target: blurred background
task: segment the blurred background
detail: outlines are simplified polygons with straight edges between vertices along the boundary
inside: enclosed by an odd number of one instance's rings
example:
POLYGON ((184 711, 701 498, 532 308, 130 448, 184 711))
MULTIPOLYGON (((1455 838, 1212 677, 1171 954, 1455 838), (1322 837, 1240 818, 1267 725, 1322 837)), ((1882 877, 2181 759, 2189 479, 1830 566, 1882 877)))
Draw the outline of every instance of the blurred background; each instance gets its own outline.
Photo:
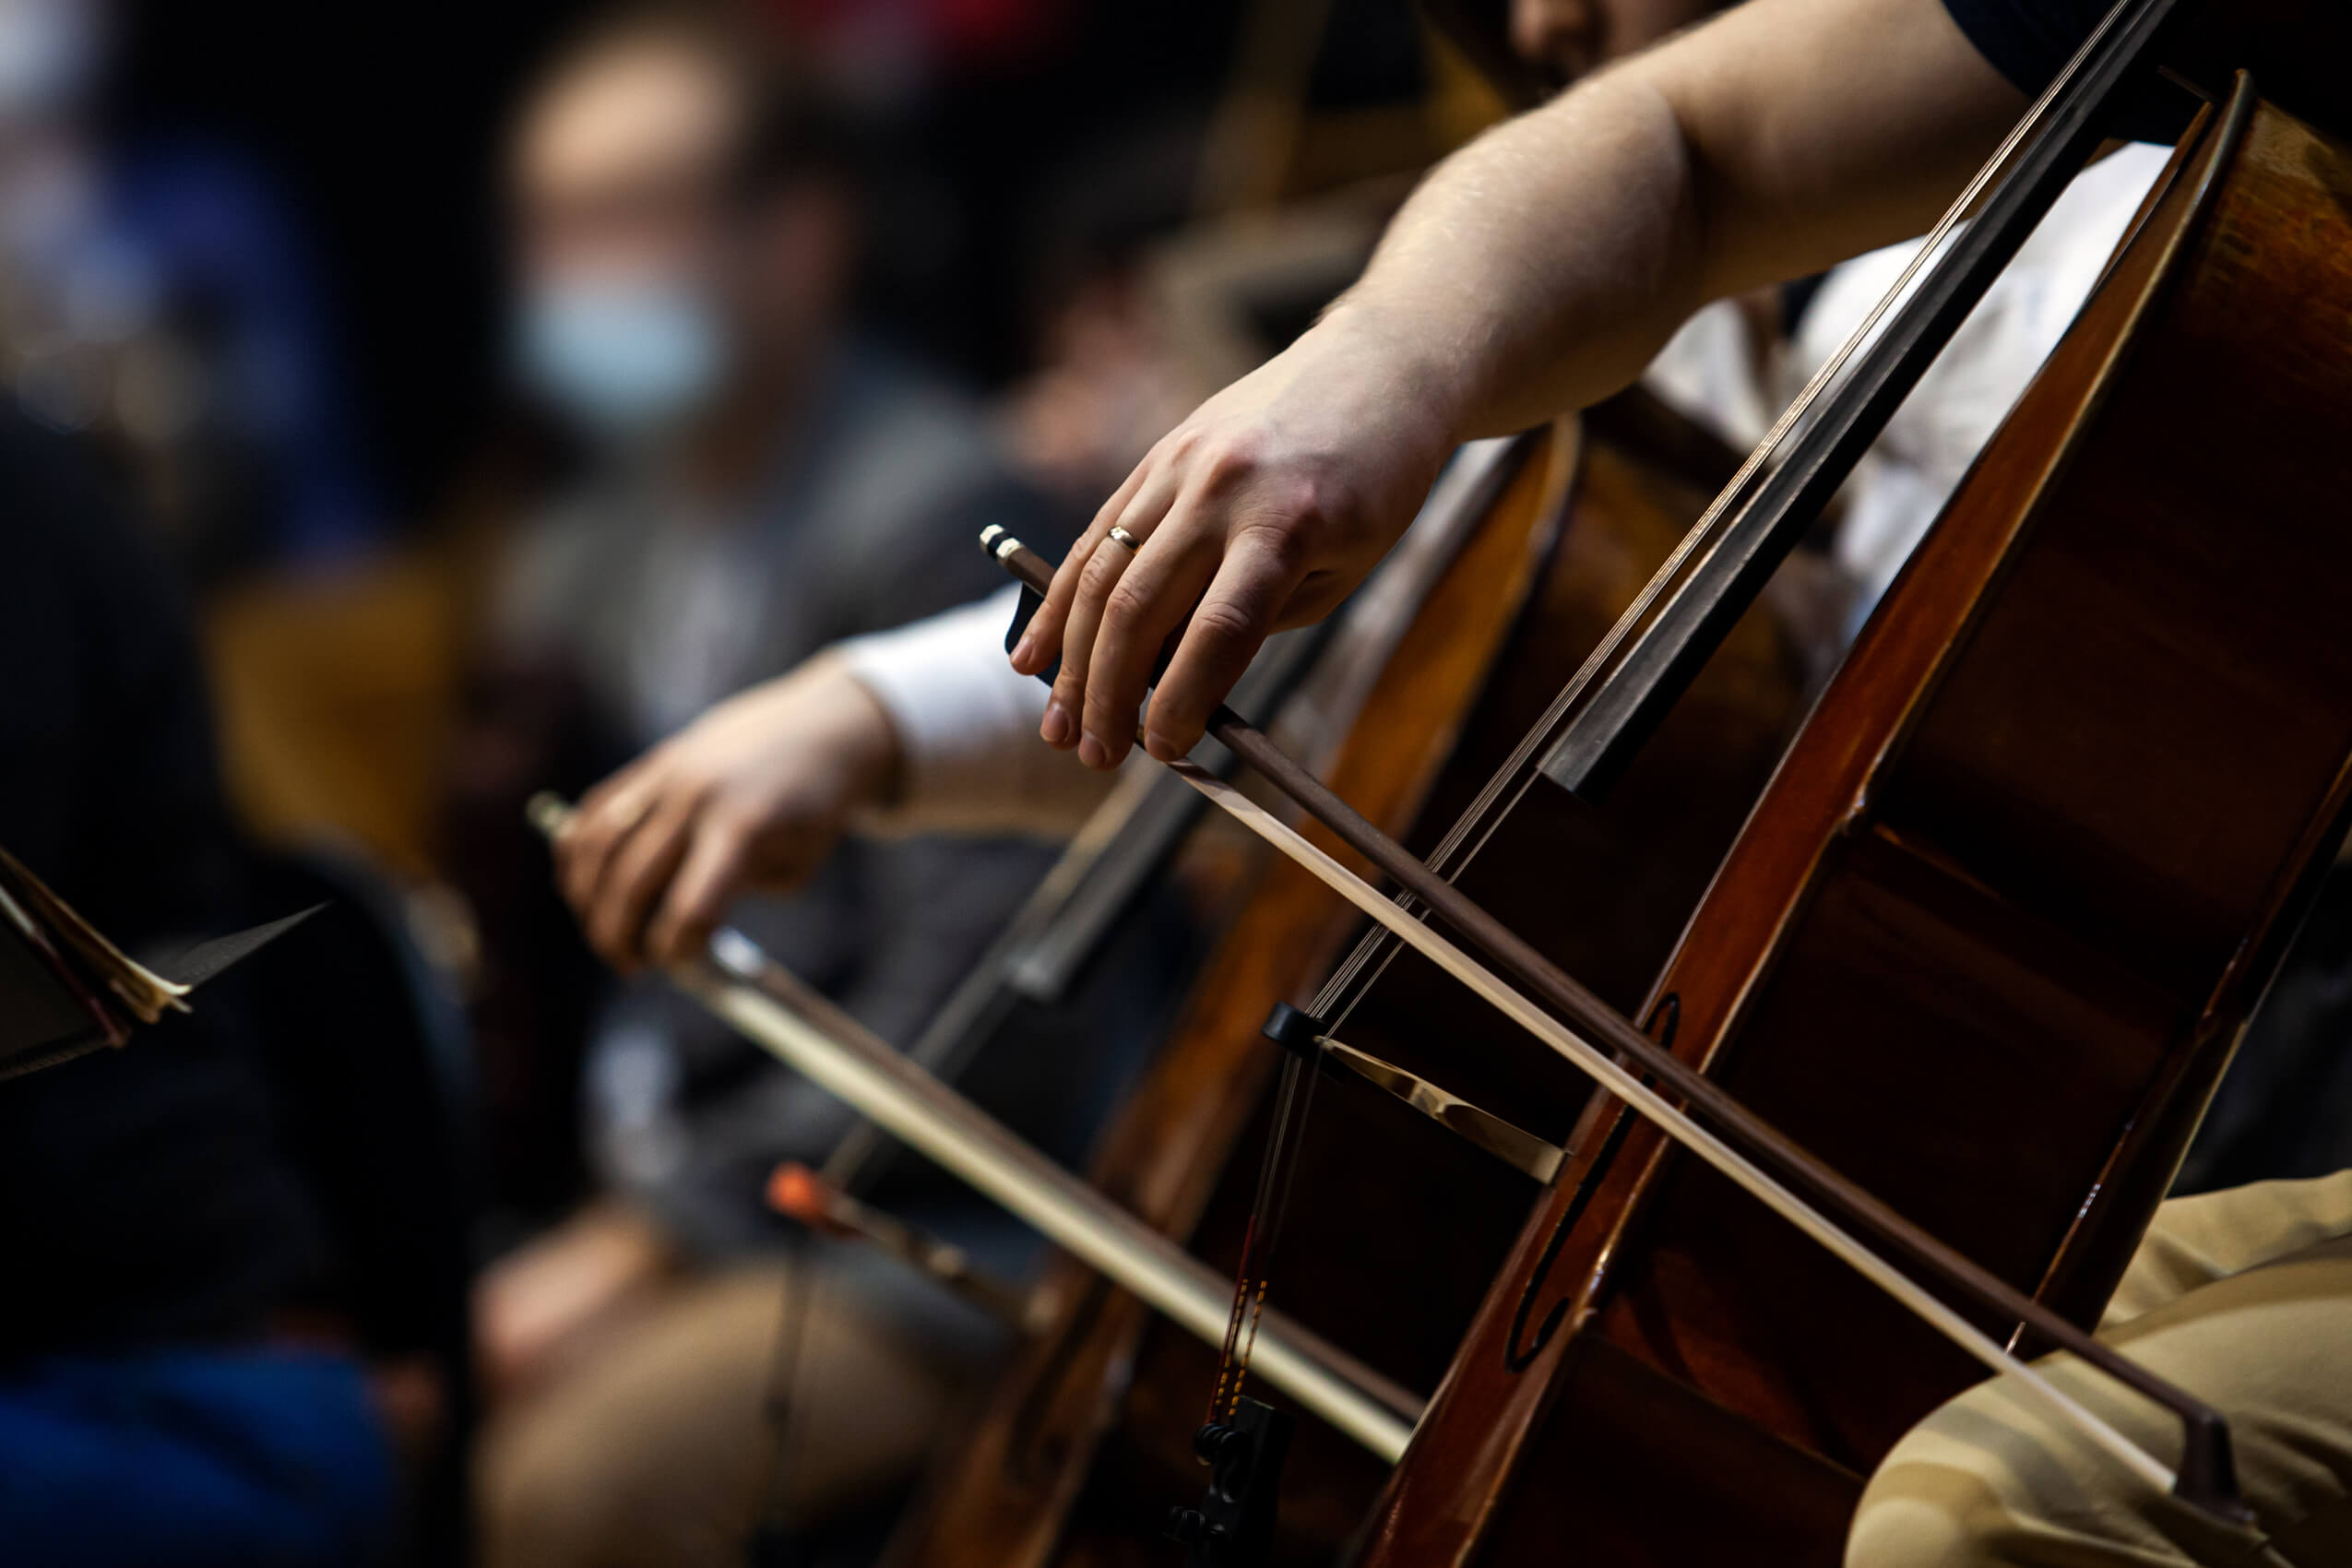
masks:
MULTIPOLYGON (((0 6, 0 366, 30 415, 101 447, 197 593, 237 806, 269 836, 340 834, 420 885, 446 869, 434 824, 488 558, 576 455, 517 380, 511 137, 534 75, 603 13, 554 0, 337 9, 259 1, 185 6, 9 0, 0 6)), ((1099 487, 1166 410, 1294 329, 1346 269, 1308 253, 1292 277, 1234 279, 1201 259, 1185 277, 1168 254, 1301 200, 1359 193, 1373 212, 1485 103, 1400 0, 1293 6, 1080 4, 1075 0, 781 0, 753 10, 857 120, 861 240, 849 306, 861 328, 990 400, 1022 460, 1075 494, 1099 487)))
MULTIPOLYGON (((556 0, 326 6, 279 0, 0 0, 0 481, 18 683, 0 710, 11 778, 0 838, 125 941, 326 897, 331 910, 214 1002, 164 1059, 137 1054, 9 1085, 0 1126, 53 1129, 12 1144, 11 1190, 79 1194, 11 1225, 58 1285, 0 1361, 0 1446, 71 1377, 165 1376, 125 1349, 185 1337, 160 1304, 215 1298, 251 1253, 250 1301, 200 1330, 285 1341, 290 1321, 354 1356, 399 1468, 388 1484, 354 1456, 340 1515, 243 1502, 242 1526, 312 1532, 272 1561, 458 1561, 473 1550, 473 1439, 578 1361, 580 1328, 664 1279, 770 1240, 756 1194, 776 1139, 729 1134, 802 1119, 820 1150, 840 1120, 767 1086, 674 1008, 604 976, 581 945, 520 809, 532 790, 580 790, 718 699, 836 640, 979 597, 998 580, 969 541, 990 519, 1066 539, 1176 417, 1288 341, 1349 279, 1420 170, 1504 111, 1500 97, 1408 0, 790 0, 614 7, 556 0), (189 1125, 255 1173, 208 1234, 177 1207, 205 1177, 157 1139, 189 1125), (154 1119, 97 1136, 92 1105, 153 1096, 154 1119), (220 849, 200 892, 171 904, 198 839, 220 849), (103 1313, 136 1297, 152 1311, 101 1331, 103 1313)), ((1035 846, 863 851, 761 934, 885 1034, 903 1040, 1049 861, 1035 846), (955 929, 923 932, 923 959, 874 957, 895 896, 968 890, 955 929)), ((494 1561, 605 1561, 533 1529, 597 1471, 525 1443, 514 1528, 494 1561)), ((1101 1106, 1094 1089, 1038 1110, 1028 1132, 1075 1159, 1101 1106)), ((201 1538, 217 1476, 158 1503, 158 1539, 201 1538)), ((270 1407, 272 1441, 334 1450, 301 1421, 335 1402, 310 1389, 270 1407)), ((148 1545, 71 1561, 179 1561, 148 1545)))
MULTIPOLYGON (((521 169, 533 97, 583 41, 639 13, 560 0, 339 8, 256 0, 184 5, 99 0, 0 0, 0 371, 25 414, 101 460, 190 594, 236 817, 266 843, 337 849, 379 875, 456 1001, 480 1004, 509 956, 483 944, 486 904, 535 898, 537 886, 483 886, 479 799, 506 783, 576 787, 722 693, 683 654, 672 692, 647 676, 622 705, 642 707, 602 737, 590 671, 502 669, 500 596, 521 540, 606 457, 596 446, 661 410, 584 410, 579 403, 682 374, 659 318, 567 349, 592 362, 550 368, 533 274, 566 267, 536 252, 659 245, 703 172, 669 170, 644 142, 678 131, 659 77, 585 87, 546 174, 521 169)), ((1295 333, 1348 279, 1413 174, 1501 106, 1405 0, 1088 5, 1077 0, 778 0, 650 11, 758 32, 796 90, 822 97, 826 148, 849 202, 814 337, 872 345, 969 401, 1019 477, 1082 519, 1169 422, 1295 333)), ((528 1146, 495 1139, 493 1206, 526 1223, 576 1195, 562 1098, 541 1094, 573 1028, 536 1018, 475 1044, 492 1110, 550 1123, 528 1146)))

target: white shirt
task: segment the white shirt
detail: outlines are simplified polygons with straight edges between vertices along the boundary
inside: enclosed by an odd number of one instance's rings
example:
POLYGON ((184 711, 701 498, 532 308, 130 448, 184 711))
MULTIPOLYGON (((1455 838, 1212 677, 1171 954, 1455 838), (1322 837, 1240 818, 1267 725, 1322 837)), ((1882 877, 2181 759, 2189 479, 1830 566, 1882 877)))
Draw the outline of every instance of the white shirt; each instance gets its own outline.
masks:
POLYGON ((1062 835, 1073 830, 1107 791, 1110 780, 1044 743, 1038 735, 1050 689, 1043 682, 1013 671, 1003 645, 1018 602, 1018 586, 1010 584, 989 598, 897 629, 848 640, 839 647, 851 672, 876 697, 897 730, 902 758, 900 799, 871 825, 886 832, 1020 832, 1062 835))
MULTIPOLYGON (((1848 484, 1835 553, 1863 588, 1855 625, 1895 576, 1977 455, 2074 318, 2169 151, 2134 144, 2093 165, 2073 182, 1905 401, 1848 484)), ((1048 688, 1010 670, 1002 647, 1018 597, 1011 586, 987 600, 902 628, 842 644, 853 674, 873 693, 897 727, 905 763, 903 799, 881 824, 892 831, 967 830, 1069 832, 1101 798, 1109 782, 1038 740, 1048 688)), ((1918 250, 1918 240, 1875 251, 1833 269, 1812 299, 1769 393, 1755 372, 1744 319, 1728 301, 1703 309, 1668 344, 1645 377, 1657 392, 1739 445, 1754 445, 1777 410, 1846 340, 1918 250)))
MULTIPOLYGON (((1883 594, 1976 457, 2074 318, 2170 153, 2168 148, 2134 143, 2091 166, 2073 182, 1900 406, 1842 493, 1846 511, 1834 545, 1837 558, 1861 587, 1851 631, 1883 594)), ((1655 361, 1644 379, 1663 398, 1743 448, 1760 441, 1771 421, 1848 339, 1918 254, 1922 242, 1915 239, 1868 254, 1833 268, 1814 295, 1765 386, 1756 370, 1745 322, 1730 302, 1720 302, 1694 315, 1655 361)))

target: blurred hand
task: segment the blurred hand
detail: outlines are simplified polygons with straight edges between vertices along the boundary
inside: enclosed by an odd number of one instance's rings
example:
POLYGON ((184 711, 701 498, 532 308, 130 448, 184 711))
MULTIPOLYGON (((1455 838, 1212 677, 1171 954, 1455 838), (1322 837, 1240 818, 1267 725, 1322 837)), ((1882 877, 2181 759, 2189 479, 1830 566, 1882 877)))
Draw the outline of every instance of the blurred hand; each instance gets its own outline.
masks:
POLYGON ((1039 732, 1094 768, 1114 767, 1128 752, 1152 668, 1168 638, 1182 627, 1182 641, 1150 703, 1146 747, 1162 761, 1182 755, 1200 739, 1207 720, 1270 633, 1327 614, 1365 576, 1408 524, 1453 445, 1449 423, 1386 336, 1342 305, 1282 354, 1210 399, 1158 444, 1105 505, 1060 567, 1048 598, 1012 658, 1016 670, 1034 675, 1061 655, 1062 668, 1039 732), (1141 542, 1134 552, 1108 537, 1115 524, 1141 542))
POLYGON ((622 1321, 676 1267, 676 1256, 666 1240, 647 1218, 615 1202, 600 1201, 489 1266, 476 1283, 474 1307, 477 1357, 486 1394, 493 1403, 519 1396, 548 1382, 563 1365, 586 1353, 602 1332, 622 1321))
POLYGON ((645 963, 670 964, 698 954, 735 897, 747 890, 786 892, 802 883, 828 855, 857 809, 886 802, 894 792, 901 761, 897 733, 883 707, 839 659, 823 653, 787 675, 734 695, 588 792, 554 846, 558 883, 599 956, 626 972, 645 963))

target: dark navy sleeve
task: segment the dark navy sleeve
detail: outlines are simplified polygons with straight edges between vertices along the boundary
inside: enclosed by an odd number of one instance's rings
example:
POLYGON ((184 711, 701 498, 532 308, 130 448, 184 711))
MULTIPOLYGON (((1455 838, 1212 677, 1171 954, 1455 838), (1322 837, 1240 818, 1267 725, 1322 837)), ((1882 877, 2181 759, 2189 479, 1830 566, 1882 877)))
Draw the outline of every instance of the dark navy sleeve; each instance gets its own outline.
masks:
MULTIPOLYGON (((1942 0, 1949 14, 1978 52, 2028 98, 2038 97, 2072 59, 2110 8, 2110 0, 1942 0)), ((2129 85, 2110 110, 2109 133, 2125 138, 2170 144, 2184 131, 2195 105, 2188 94, 2166 86, 2151 74, 2145 80, 2129 85)))
POLYGON ((2074 53, 2109 7, 2108 0, 1944 0, 1948 12, 1980 54, 2029 98, 2039 95, 2074 53))

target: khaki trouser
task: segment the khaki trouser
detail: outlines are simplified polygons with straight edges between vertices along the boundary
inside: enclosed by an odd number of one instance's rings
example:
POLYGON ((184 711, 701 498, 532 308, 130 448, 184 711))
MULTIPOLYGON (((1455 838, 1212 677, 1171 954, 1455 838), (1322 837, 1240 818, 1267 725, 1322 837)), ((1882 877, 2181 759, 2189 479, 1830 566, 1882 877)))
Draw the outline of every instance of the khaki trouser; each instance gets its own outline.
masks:
POLYGON ((484 1568, 741 1568, 772 1476, 795 1523, 815 1522, 908 1479, 967 1393, 993 1332, 968 1309, 942 1298, 891 1259, 857 1249, 834 1249, 818 1292, 794 1291, 800 1339, 780 1447, 768 1408, 789 1277, 781 1264, 754 1265, 683 1281, 576 1372, 517 1409, 501 1413, 482 1434, 475 1462, 484 1568))
MULTIPOLYGON (((2184 1564, 2307 1568, 2352 1563, 2352 1170, 2315 1181, 2266 1182, 2163 1205, 2099 1328, 2100 1337, 2218 1408, 2232 1428, 2240 1488, 2260 1523, 2256 1532, 2235 1531, 2140 1483, 2109 1456, 1997 1377, 1954 1399, 1923 1420, 1887 1457, 1867 1488, 1847 1548, 1847 1568, 2156 1568, 2184 1564)), ((2169 1465, 2180 1454, 2177 1422, 2070 1358, 2057 1355, 2039 1363, 2054 1382, 2169 1465)))

